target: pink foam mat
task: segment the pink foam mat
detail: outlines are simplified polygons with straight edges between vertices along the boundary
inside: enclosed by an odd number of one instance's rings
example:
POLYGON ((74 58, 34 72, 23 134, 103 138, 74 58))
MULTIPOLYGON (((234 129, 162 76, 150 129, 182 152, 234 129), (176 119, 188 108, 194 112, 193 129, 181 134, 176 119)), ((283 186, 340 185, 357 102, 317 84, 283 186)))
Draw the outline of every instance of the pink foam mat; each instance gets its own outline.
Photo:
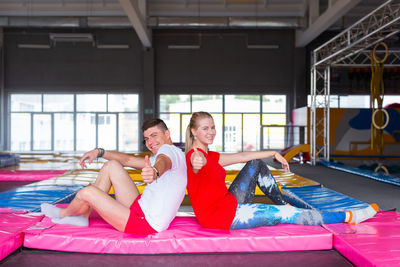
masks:
POLYGON ((283 225, 243 230, 224 230, 206 229, 200 226, 194 217, 176 217, 167 231, 147 236, 137 236, 119 232, 109 225, 96 214, 91 214, 89 228, 77 227, 62 225, 54 225, 47 216, 39 223, 25 231, 24 246, 30 248, 74 252, 122 254, 160 254, 183 253, 207 253, 230 252, 246 252, 324 250, 332 249, 332 235, 322 227, 316 226, 283 225))
POLYGON ((42 216, 37 216, 29 214, 14 213, 6 212, 2 212, 0 215, 0 260, 1 260, 21 246, 23 242, 23 231, 27 228, 33 225, 39 221, 44 217, 42 216))
POLYGON ((334 234, 334 248, 336 249, 353 263, 357 266, 400 266, 400 213, 396 212, 385 212, 383 213, 378 213, 375 217, 357 225, 343 224, 339 224, 325 225, 324 227, 329 230, 334 234))
POLYGON ((65 170, 0 170, 0 181, 38 181, 47 179, 58 176, 63 174, 67 171, 65 170))

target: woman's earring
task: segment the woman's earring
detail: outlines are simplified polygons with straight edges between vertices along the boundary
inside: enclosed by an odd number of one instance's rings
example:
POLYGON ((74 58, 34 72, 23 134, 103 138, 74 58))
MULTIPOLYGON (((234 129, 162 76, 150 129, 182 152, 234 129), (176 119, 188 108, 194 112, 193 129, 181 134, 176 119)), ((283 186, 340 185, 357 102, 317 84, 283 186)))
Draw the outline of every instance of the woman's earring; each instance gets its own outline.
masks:
POLYGON ((197 139, 196 135, 195 137, 194 135, 194 139, 197 139))

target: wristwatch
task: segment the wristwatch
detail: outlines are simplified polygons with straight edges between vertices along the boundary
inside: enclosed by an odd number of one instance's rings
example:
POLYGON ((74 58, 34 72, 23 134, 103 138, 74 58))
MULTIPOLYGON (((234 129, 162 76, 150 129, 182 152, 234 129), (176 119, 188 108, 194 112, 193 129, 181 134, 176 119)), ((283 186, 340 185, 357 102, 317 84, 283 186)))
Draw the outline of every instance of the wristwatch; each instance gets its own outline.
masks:
POLYGON ((159 172, 156 167, 152 166, 154 167, 152 167, 156 174, 156 181, 160 176, 159 172))

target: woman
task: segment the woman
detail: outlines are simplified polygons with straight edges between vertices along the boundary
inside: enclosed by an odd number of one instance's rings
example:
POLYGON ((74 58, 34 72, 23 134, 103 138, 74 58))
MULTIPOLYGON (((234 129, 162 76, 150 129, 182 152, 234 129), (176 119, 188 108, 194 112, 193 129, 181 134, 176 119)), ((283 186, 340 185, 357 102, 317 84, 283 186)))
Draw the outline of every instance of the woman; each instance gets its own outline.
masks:
POLYGON ((192 116, 186 132, 186 158, 188 177, 187 189, 196 216, 202 227, 221 229, 243 229, 285 223, 308 225, 315 225, 344 222, 353 223, 359 223, 374 216, 378 209, 377 205, 373 204, 364 209, 342 212, 322 212, 306 209, 300 209, 286 204, 274 180, 267 167, 261 160, 262 158, 275 157, 282 165, 285 170, 290 170, 287 162, 279 153, 272 151, 245 152, 229 154, 221 154, 207 150, 208 146, 213 143, 216 133, 213 117, 208 112, 195 112, 192 116), (235 179, 228 190, 225 184, 226 171, 222 167, 241 162, 248 162, 235 179), (273 200, 277 205, 271 205, 252 203, 256 184, 258 184, 265 194, 273 200))

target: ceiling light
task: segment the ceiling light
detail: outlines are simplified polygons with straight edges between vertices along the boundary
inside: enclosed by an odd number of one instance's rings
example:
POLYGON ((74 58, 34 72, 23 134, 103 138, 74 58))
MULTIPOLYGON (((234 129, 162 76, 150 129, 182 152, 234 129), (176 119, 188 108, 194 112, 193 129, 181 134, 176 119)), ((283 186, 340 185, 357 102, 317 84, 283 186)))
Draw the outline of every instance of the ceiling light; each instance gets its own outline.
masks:
POLYGON ((52 47, 48 44, 18 44, 17 46, 18 48, 29 49, 49 49, 52 47))

